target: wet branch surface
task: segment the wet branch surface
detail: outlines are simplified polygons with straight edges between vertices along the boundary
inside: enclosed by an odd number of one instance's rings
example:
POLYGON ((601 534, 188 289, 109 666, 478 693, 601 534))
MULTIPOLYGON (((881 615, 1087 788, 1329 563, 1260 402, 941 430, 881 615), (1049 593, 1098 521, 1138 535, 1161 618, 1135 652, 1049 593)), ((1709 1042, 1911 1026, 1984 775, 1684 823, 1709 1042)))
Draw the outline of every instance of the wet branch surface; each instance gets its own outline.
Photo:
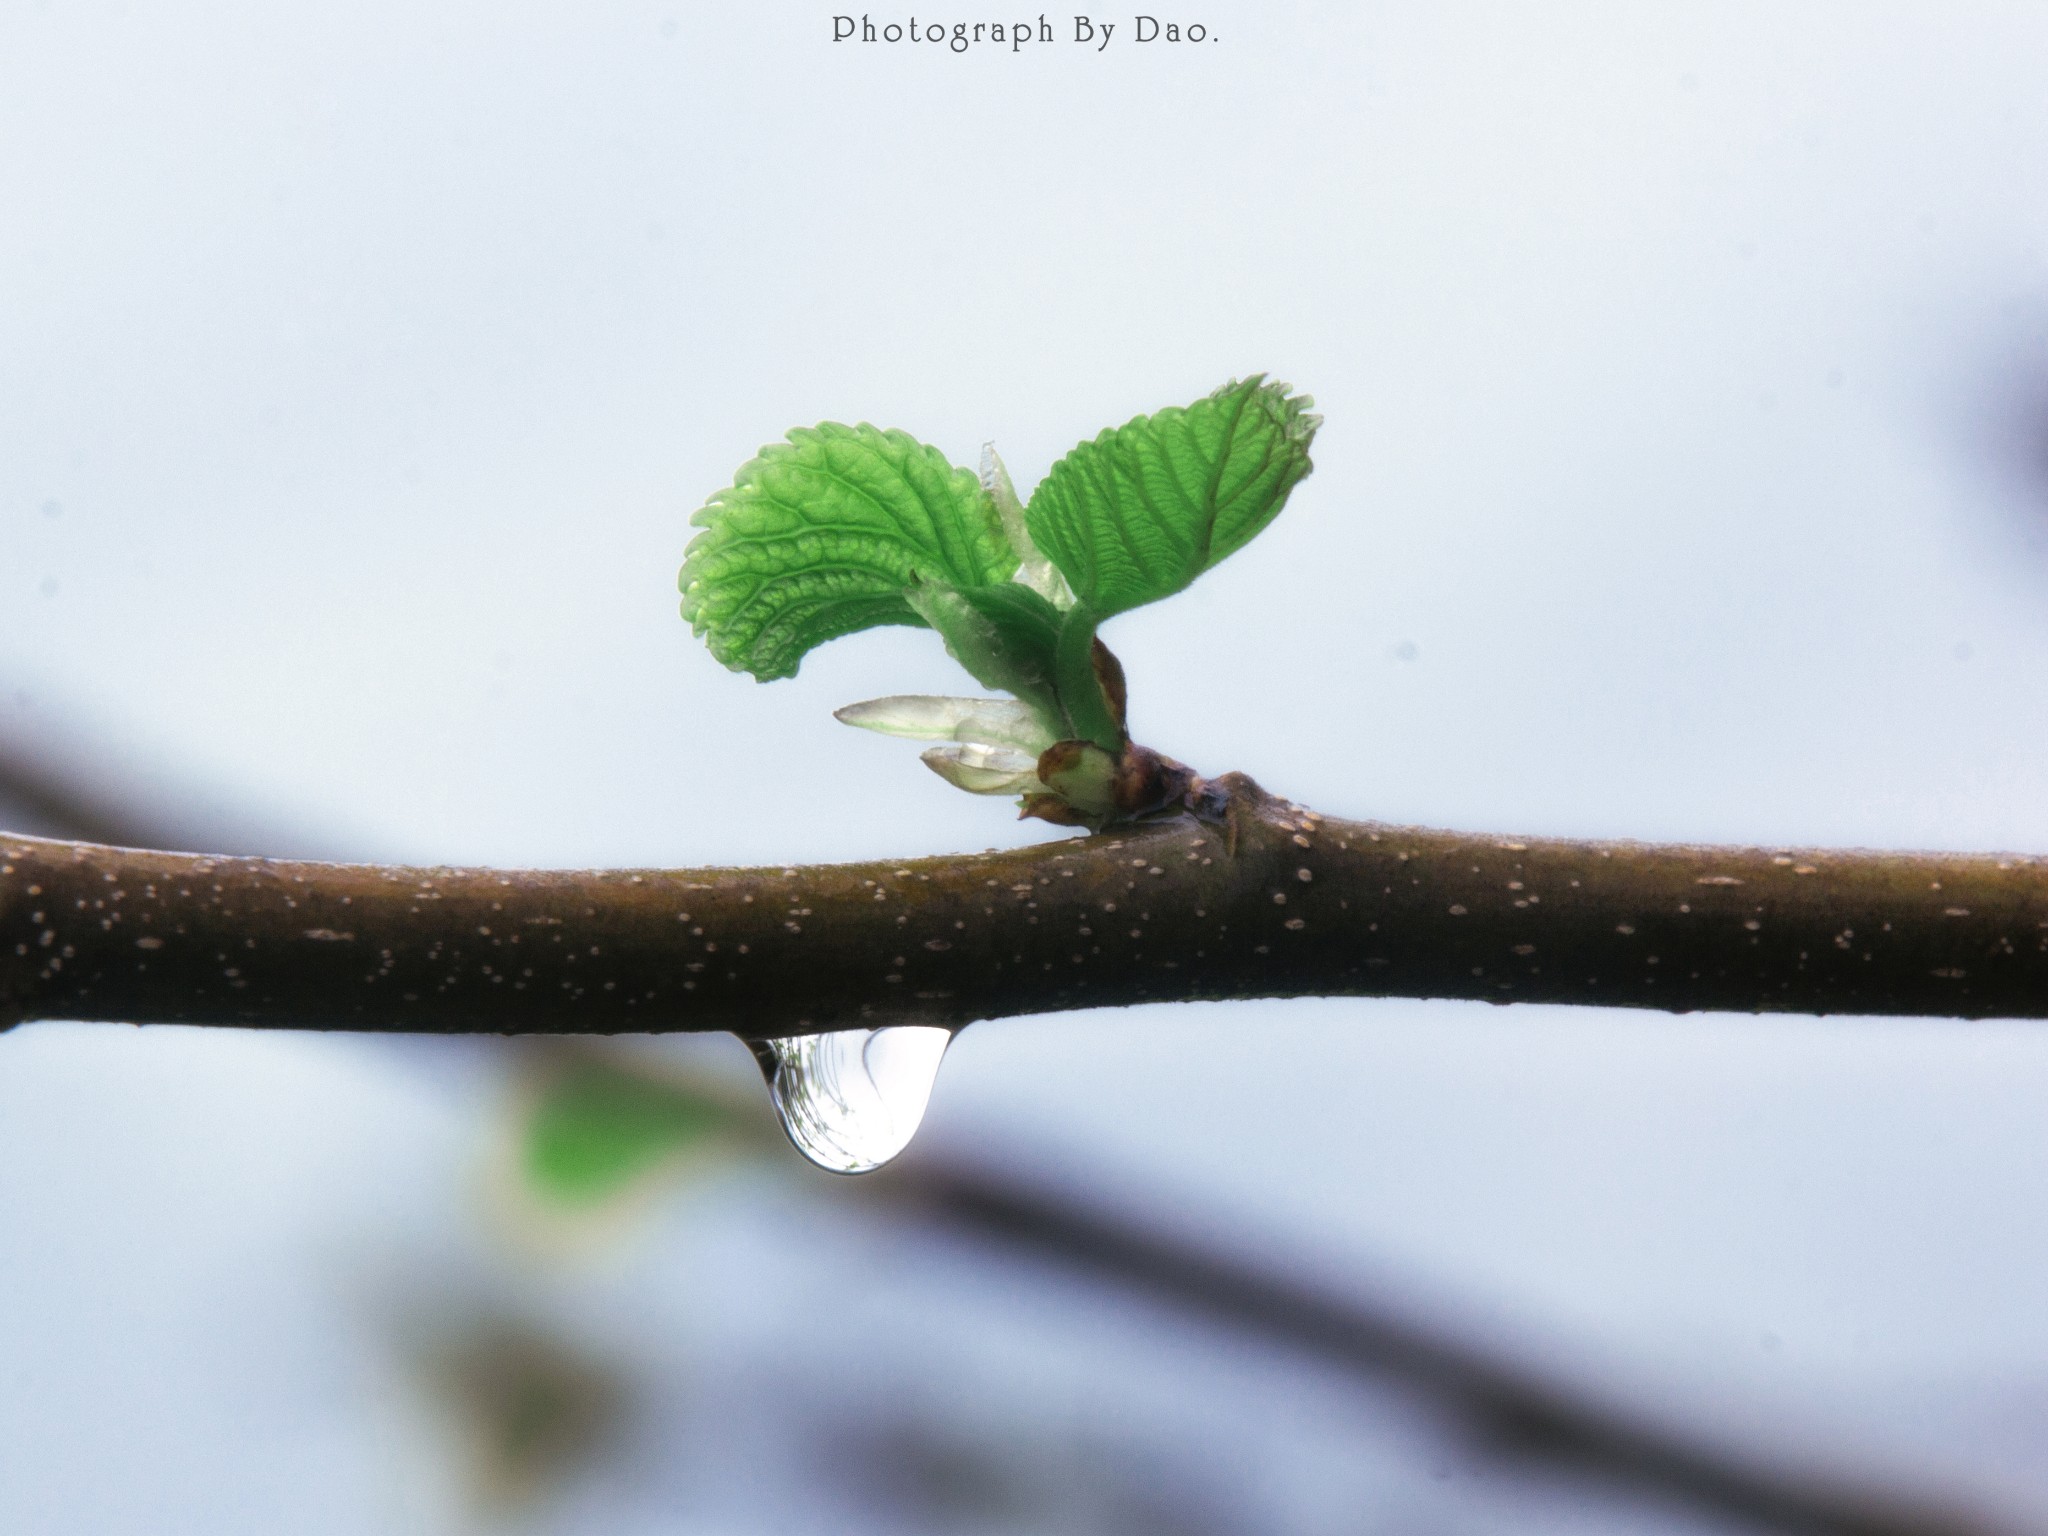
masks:
POLYGON ((1004 853, 800 868, 604 871, 442 869, 211 857, 0 835, 0 1025, 45 1018, 382 1031, 582 1034, 726 1030, 757 1037, 899 1023, 961 1025, 978 1019, 1132 1003, 1319 995, 1467 998, 1688 1010, 1982 1016, 2048 1016, 2048 859, 1679 846, 1488 837, 1324 818, 1233 777, 1228 821, 1175 820, 1004 853))

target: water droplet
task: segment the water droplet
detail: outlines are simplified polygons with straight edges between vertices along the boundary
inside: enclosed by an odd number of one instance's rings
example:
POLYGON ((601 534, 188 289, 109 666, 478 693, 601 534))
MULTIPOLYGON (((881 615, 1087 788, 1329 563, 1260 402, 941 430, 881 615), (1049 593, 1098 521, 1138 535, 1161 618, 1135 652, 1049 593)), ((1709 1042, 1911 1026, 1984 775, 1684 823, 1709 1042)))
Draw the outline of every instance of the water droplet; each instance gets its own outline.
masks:
POLYGON ((770 1089, 772 1100, 792 1142, 810 1161, 831 1172, 850 1174, 869 1172, 892 1160, 908 1145, 922 1121, 939 1066, 953 1031, 931 1026, 895 1026, 875 1030, 855 1029, 750 1042, 770 1089))

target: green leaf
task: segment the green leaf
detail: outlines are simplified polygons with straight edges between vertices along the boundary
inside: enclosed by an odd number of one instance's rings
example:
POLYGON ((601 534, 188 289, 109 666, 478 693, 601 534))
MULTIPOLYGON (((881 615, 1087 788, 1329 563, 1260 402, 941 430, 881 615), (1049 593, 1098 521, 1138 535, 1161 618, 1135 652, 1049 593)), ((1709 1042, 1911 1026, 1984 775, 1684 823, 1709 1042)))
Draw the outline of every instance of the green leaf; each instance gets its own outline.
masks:
POLYGON ((1195 404, 1142 416, 1076 447, 1040 483, 1025 512, 1030 536, 1064 574, 1081 605, 1101 619, 1173 594, 1248 542, 1276 516, 1292 488, 1312 470, 1309 448, 1320 419, 1309 411, 1313 400, 1255 376, 1219 390, 1195 404))
POLYGON ((1058 692, 1058 649, 1062 615, 1044 596, 1018 583, 959 588, 929 581, 907 594, 908 603, 918 615, 940 633, 950 653, 982 686, 1010 693, 1037 712, 1053 740, 1070 733, 1058 692))
POLYGON ((723 1106, 678 1087, 602 1063, 584 1062, 570 1066, 548 1084, 526 1123, 522 1159, 528 1183, 536 1193, 560 1205, 593 1205, 625 1190, 639 1176, 725 1126, 730 1116, 723 1106))
POLYGON ((1059 638, 1058 673, 1060 698, 1076 738, 1090 741, 1113 754, 1120 751, 1126 740, 1121 666, 1096 636, 1097 616, 1084 606, 1077 606, 1065 615, 1059 638), (1114 683, 1114 697, 1104 684, 1114 683))
POLYGON ((692 521, 704 529, 689 545, 680 578, 683 614, 720 662, 764 681, 794 675, 808 650, 841 635, 880 625, 923 623, 904 595, 922 580, 966 588, 1005 582, 1018 565, 992 501, 973 473, 951 465, 939 451, 897 431, 828 423, 788 433, 788 442, 766 446, 692 521))

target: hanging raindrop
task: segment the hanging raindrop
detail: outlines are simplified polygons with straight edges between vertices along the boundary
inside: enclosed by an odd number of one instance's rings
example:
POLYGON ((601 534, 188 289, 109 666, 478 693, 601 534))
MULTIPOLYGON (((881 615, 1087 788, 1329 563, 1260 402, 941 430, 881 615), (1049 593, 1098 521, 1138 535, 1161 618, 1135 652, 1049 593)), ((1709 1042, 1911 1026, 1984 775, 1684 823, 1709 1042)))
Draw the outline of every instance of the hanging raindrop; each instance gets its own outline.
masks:
POLYGON ((894 1026, 876 1030, 855 1029, 750 1042, 770 1089, 772 1100, 791 1140, 808 1159, 828 1171, 849 1174, 869 1172, 893 1159, 908 1145, 922 1121, 939 1066, 952 1037, 951 1030, 932 1026, 894 1026))

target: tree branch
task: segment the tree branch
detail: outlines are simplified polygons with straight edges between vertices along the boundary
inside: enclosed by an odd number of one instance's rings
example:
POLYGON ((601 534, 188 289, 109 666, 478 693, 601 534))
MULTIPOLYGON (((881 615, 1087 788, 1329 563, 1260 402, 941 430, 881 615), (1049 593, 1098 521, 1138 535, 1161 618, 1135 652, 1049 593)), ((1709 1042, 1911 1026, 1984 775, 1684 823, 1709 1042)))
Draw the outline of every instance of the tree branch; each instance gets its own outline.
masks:
MULTIPOLYGON (((1589 1398, 1571 1381, 1553 1380, 1364 1297, 1322 1297, 1280 1272, 1243 1266, 1165 1229, 1150 1229, 996 1175, 987 1169, 926 1154, 840 1189, 876 1195, 946 1224, 1022 1245, 1064 1265, 1099 1269, 1106 1278, 1216 1316, 1225 1326, 1270 1334, 1340 1365, 1405 1379, 1473 1422, 1495 1428, 1489 1444, 1631 1476, 1768 1528, 1854 1536, 1934 1536, 1993 1528, 1932 1505, 1902 1489, 1857 1486, 1755 1466, 1589 1398)), ((34 806, 65 831, 139 844, 159 843, 163 831, 126 806, 85 801, 27 759, 0 752, 0 789, 34 806), (58 795, 22 794, 25 763, 29 790, 53 784, 58 795)), ((0 897, 35 883, 18 851, 36 845, 69 865, 79 844, 42 845, 0 834, 12 870, 0 877, 0 897)), ((717 1090, 691 1079, 686 1092, 698 1099, 717 1090)), ((188 875, 221 860, 180 860, 188 875)), ((125 925, 94 909, 110 934, 125 925)), ((110 865, 97 865, 102 888, 110 865)))
POLYGON ((1314 995, 1442 997, 1700 1010, 2040 1017, 2048 1014, 2048 859, 1855 853, 1505 839, 1321 818, 1231 775, 1224 823, 1181 818, 1091 838, 985 855, 782 869, 557 872, 431 869, 209 857, 0 836, 0 1024, 50 1018, 429 1032, 588 1033, 726 1030, 754 1037, 898 1023, 957 1025, 992 1017, 1144 1002, 1314 995))

